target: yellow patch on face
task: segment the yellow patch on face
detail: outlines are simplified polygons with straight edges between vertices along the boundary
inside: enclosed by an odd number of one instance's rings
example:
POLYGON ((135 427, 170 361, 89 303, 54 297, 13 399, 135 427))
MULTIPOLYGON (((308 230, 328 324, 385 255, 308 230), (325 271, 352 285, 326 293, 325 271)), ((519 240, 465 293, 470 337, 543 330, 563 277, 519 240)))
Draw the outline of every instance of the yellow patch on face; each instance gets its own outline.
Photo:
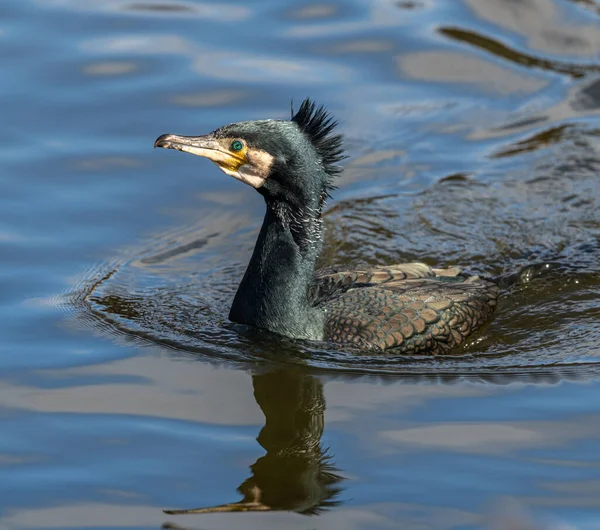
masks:
POLYGON ((227 169, 228 171, 237 172, 242 165, 249 163, 246 155, 248 148, 245 142, 237 139, 227 138, 217 140, 217 142, 221 147, 223 153, 230 156, 218 161, 214 160, 223 170, 227 169), (241 149, 237 147, 241 144, 241 149))

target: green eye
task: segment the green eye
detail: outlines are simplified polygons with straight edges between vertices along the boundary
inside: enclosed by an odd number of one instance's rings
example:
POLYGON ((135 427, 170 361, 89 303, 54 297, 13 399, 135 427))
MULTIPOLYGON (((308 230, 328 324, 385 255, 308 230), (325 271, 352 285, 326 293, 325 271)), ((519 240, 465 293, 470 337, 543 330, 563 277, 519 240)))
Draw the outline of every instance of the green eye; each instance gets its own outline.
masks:
POLYGON ((238 140, 234 140, 231 145, 231 149, 234 151, 239 151, 243 149, 244 145, 242 141, 238 140))

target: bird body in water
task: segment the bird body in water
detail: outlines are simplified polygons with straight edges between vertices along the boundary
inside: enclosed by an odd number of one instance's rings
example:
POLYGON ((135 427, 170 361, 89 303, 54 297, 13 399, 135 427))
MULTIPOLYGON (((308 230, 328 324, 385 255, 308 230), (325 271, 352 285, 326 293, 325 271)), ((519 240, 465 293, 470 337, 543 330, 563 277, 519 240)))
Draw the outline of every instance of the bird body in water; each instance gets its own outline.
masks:
POLYGON ((229 316, 231 321, 268 330, 291 338, 332 342, 373 350, 393 349, 394 353, 447 353, 488 320, 497 302, 498 288, 494 282, 477 277, 463 275, 458 268, 434 269, 420 262, 369 269, 320 274, 314 270, 323 240, 322 210, 341 168, 338 164, 344 158, 341 135, 334 133, 336 123, 324 108, 306 99, 290 121, 278 120, 263 120, 234 123, 220 128, 205 136, 191 137, 166 134, 156 139, 155 146, 187 152, 210 159, 225 173, 255 188, 266 200, 266 213, 250 262, 233 301, 229 316))

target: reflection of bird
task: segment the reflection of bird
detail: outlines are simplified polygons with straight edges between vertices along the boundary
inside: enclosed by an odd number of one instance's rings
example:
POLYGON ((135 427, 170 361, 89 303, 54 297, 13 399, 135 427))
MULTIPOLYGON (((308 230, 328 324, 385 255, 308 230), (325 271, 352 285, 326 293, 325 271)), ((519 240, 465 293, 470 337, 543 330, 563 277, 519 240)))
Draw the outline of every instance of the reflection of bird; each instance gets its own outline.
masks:
POLYGON ((335 177, 341 170, 337 163, 343 158, 342 137, 333 133, 336 124, 322 106, 318 108, 307 98, 290 121, 268 120, 241 122, 225 126, 205 136, 187 137, 166 134, 156 139, 155 146, 183 151, 205 157, 216 163, 223 172, 255 188, 266 199, 267 211, 253 254, 230 311, 232 321, 265 329, 297 339, 325 340, 376 350, 395 348, 398 353, 444 353, 462 342, 488 319, 497 301, 498 290, 495 284, 475 276, 467 277, 457 269, 433 269, 421 262, 366 270, 315 275, 315 262, 320 253, 323 234, 322 211, 335 177))
POLYGON ((308 515, 316 514, 339 503, 336 498, 341 490, 337 484, 342 480, 331 463, 330 457, 320 444, 323 431, 325 404, 322 383, 312 376, 284 370, 272 372, 253 376, 254 395, 265 416, 265 425, 256 439, 267 452, 251 466, 252 475, 239 486, 238 491, 244 496, 241 501, 217 506, 185 510, 165 510, 170 514, 181 514, 260 511, 293 511, 308 515))

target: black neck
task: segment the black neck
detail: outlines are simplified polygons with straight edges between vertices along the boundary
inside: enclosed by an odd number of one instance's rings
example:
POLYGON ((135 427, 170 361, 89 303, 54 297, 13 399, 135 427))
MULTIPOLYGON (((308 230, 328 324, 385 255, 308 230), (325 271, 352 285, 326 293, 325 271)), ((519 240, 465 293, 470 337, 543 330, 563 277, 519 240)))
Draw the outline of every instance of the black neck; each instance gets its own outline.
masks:
POLYGON ((243 279, 234 298, 229 317, 232 321, 265 329, 295 338, 318 340, 323 338, 324 315, 322 311, 310 306, 308 299, 308 289, 314 277, 315 263, 321 248, 322 229, 321 210, 319 203, 302 211, 293 211, 283 203, 267 201, 267 210, 253 254, 243 279))

